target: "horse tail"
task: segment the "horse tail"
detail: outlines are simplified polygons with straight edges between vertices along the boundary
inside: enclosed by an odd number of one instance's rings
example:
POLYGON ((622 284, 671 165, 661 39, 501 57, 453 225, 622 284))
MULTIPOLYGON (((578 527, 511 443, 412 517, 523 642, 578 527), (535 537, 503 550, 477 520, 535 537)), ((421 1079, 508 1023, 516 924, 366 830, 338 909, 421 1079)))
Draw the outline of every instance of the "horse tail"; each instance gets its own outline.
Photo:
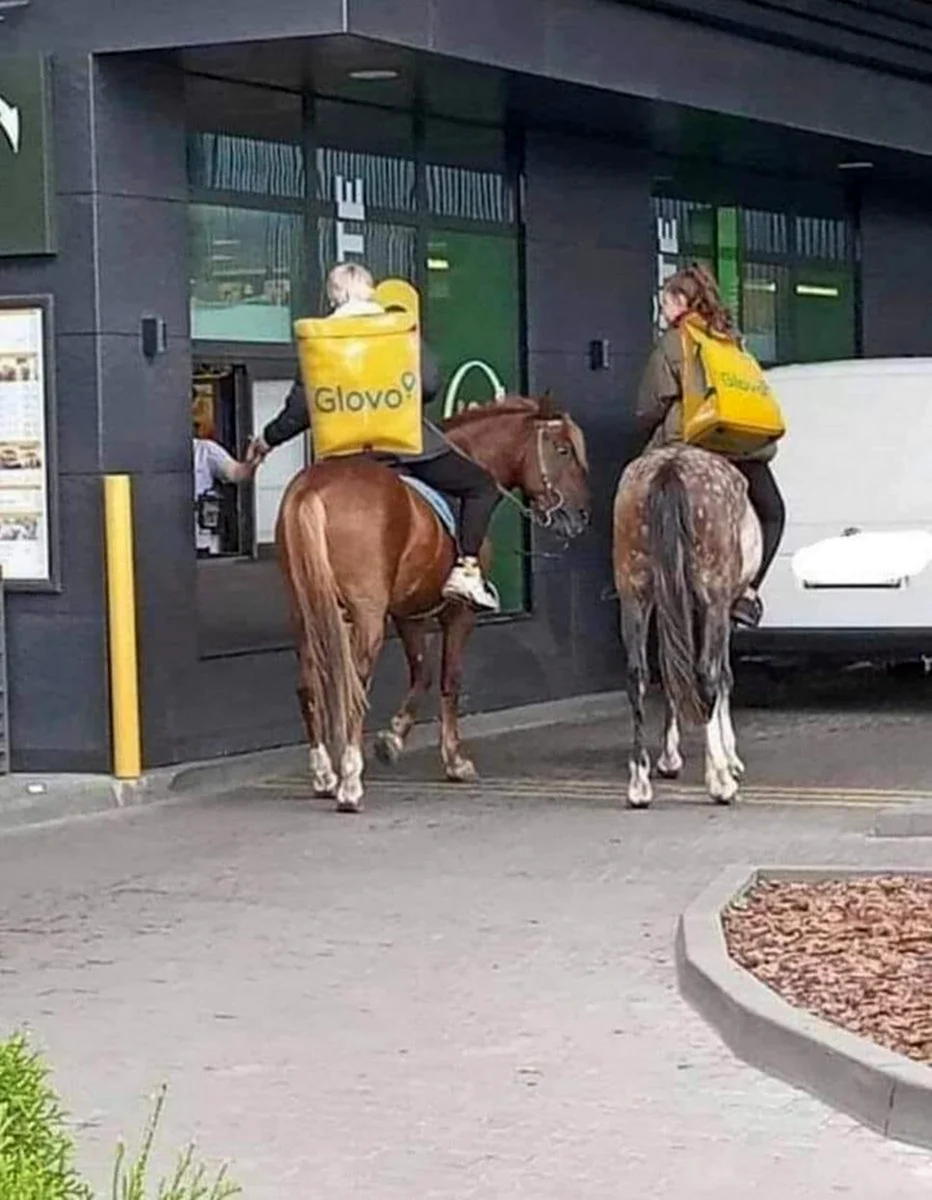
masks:
POLYGON ((695 582, 692 552, 694 537, 688 494, 675 458, 669 458, 660 465, 652 481, 647 498, 647 539, 653 579, 661 679, 668 698, 683 721, 703 724, 711 718, 711 705, 699 686, 696 638, 696 614, 700 598, 695 582))
POLYGON ((362 719, 367 708, 366 690, 355 664, 350 626, 344 615, 339 587, 331 562, 326 533, 327 518, 324 503, 317 492, 298 489, 286 495, 281 508, 280 528, 300 638, 306 700, 319 742, 341 755, 348 741, 351 728, 362 719))

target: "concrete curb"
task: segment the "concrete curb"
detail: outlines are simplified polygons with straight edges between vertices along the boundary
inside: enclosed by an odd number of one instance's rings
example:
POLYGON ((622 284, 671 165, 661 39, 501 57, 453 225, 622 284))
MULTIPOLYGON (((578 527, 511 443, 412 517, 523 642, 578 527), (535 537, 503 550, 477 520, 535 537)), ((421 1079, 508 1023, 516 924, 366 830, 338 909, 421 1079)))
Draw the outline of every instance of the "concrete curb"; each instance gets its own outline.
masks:
POLYGON ((873 832, 877 838, 923 838, 932 837, 932 805, 924 803, 913 806, 903 805, 884 809, 876 816, 873 832))
MULTIPOLYGON (((307 766, 307 746, 301 744, 152 770, 138 782, 125 783, 108 776, 67 774, 43 776, 15 775, 0 778, 0 831, 121 810, 145 804, 188 798, 227 791, 276 775, 305 773, 307 766)), ((464 738, 472 740, 559 724, 581 723, 621 715, 627 702, 623 692, 610 692, 584 695, 519 707, 463 716, 461 723, 464 738)), ((421 749, 438 743, 439 732, 436 720, 416 726, 409 738, 410 749, 421 749)))
POLYGON ((717 1032, 735 1054, 748 1063, 811 1094, 884 1135, 925 1148, 932 1148, 932 1070, 790 1005, 729 958, 720 916, 727 905, 761 880, 814 881, 888 873, 927 876, 931 873, 893 866, 880 868, 818 867, 790 868, 735 867, 722 874, 681 914, 676 937, 676 964, 681 994, 717 1032))

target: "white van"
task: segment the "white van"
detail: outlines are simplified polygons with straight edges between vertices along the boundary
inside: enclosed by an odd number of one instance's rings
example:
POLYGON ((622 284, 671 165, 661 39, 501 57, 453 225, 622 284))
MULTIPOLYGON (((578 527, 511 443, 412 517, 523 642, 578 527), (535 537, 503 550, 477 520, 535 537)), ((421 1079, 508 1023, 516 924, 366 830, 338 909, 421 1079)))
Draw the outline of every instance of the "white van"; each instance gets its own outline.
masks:
POLYGON ((810 650, 899 651, 904 657, 932 653, 932 358, 854 360, 772 368, 767 375, 786 417, 787 430, 772 466, 787 505, 787 525, 783 543, 762 590, 766 613, 761 628, 747 642, 804 645, 810 650))

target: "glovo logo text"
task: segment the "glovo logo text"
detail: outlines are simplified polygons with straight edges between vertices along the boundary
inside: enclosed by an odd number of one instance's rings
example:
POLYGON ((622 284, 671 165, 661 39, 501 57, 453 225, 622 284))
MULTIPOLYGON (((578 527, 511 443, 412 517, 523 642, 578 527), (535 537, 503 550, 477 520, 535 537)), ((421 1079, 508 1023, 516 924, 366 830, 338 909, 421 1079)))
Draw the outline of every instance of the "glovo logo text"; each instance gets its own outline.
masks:
POLYGON ((720 376, 722 384, 727 387, 764 396, 769 395, 770 390, 766 382, 758 380, 752 381, 724 370, 720 376))
POLYGON ((405 372, 401 377, 397 386, 381 390, 359 389, 346 390, 338 385, 334 387, 322 386, 314 389, 312 401, 315 409, 322 414, 376 412, 383 408, 397 411, 409 397, 415 388, 416 378, 411 372, 405 372))

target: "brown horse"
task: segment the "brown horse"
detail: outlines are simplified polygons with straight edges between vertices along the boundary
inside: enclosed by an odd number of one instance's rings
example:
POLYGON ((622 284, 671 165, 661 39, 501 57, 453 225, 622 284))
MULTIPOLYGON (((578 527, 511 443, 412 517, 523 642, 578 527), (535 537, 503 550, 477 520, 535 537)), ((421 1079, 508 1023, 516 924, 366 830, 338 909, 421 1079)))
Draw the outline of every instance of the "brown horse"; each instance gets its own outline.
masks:
MULTIPOLYGON (((341 811, 359 811, 363 794, 362 736, 368 686, 383 644, 387 617, 391 617, 400 635, 409 666, 409 691, 378 744, 383 757, 395 761, 415 720, 417 704, 431 684, 426 642, 432 617, 439 617, 443 638, 441 677, 441 756, 448 780, 469 781, 476 771, 460 746, 458 707, 463 651, 476 616, 464 602, 442 600, 441 589, 455 560, 456 545, 426 502, 399 479, 395 471, 368 458, 354 457, 322 461, 294 477, 283 498, 275 535, 297 627, 300 679, 298 694, 310 746, 310 767, 315 795, 334 795, 341 811)), ((504 490, 522 489, 535 520, 569 538, 582 533, 589 520, 588 470, 583 432, 568 416, 556 413, 548 400, 508 398, 486 407, 469 409, 444 424, 448 441, 485 467, 504 490)))
POLYGON ((663 750, 656 764, 660 777, 677 778, 682 768, 679 721, 706 725, 706 785, 713 800, 728 804, 735 798, 744 768, 738 757, 729 700, 733 682, 730 660, 731 607, 757 571, 761 556, 761 529, 748 500, 746 480, 727 460, 694 447, 676 446, 645 454, 628 465, 619 482, 614 509, 613 575, 621 606, 621 630, 627 656, 627 688, 633 715, 633 743, 629 761, 628 803, 634 807, 647 807, 651 803, 650 759, 643 742, 644 702, 648 681, 647 642, 650 617, 655 613, 661 678, 666 710, 663 750))

